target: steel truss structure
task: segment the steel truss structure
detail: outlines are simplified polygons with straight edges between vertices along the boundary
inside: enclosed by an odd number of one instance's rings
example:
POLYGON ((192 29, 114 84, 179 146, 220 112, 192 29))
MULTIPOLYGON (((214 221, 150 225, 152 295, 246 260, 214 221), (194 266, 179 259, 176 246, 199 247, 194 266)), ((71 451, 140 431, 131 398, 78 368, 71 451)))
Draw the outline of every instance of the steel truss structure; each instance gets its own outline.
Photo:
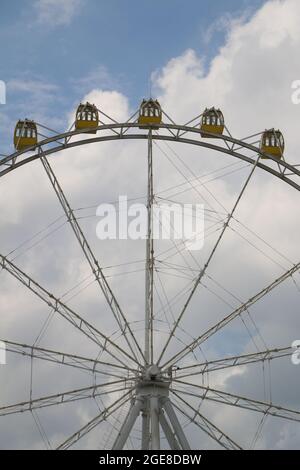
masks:
POLYGON ((8 352, 87 371, 99 377, 104 376, 106 381, 88 387, 33 399, 28 401, 0 407, 0 415, 8 415, 95 397, 116 394, 116 399, 89 422, 59 445, 57 449, 68 449, 95 428, 127 404, 129 408, 115 439, 112 449, 119 450, 124 448, 138 419, 142 421, 141 449, 159 450, 162 445, 162 433, 171 449, 191 449, 180 416, 187 419, 204 432, 220 446, 226 449, 241 449, 241 446, 196 409, 189 398, 211 401, 227 406, 232 406, 295 421, 300 421, 300 411, 288 409, 270 402, 265 402, 227 393, 191 381, 194 376, 202 377, 209 372, 254 363, 261 363, 290 355, 292 351, 291 347, 268 349, 254 353, 221 358, 213 361, 197 362, 184 366, 181 361, 202 344, 299 270, 300 262, 293 265, 284 273, 196 338, 166 361, 165 354, 188 309, 192 299, 218 248, 254 172, 258 168, 269 173, 299 191, 300 187, 300 170, 284 160, 268 156, 269 160, 261 160, 264 155, 253 141, 257 135, 238 140, 229 135, 214 136, 214 142, 200 138, 199 116, 184 125, 175 124, 164 111, 164 122, 157 127, 138 125, 136 112, 126 123, 118 123, 100 110, 110 123, 101 122, 92 138, 83 130, 72 130, 43 139, 36 147, 4 157, 0 161, 0 177, 5 175, 35 160, 40 160, 77 241, 119 330, 126 342, 127 350, 84 319, 82 315, 72 309, 58 297, 48 291, 11 261, 8 256, 0 255, 0 267, 8 272, 56 313, 62 317, 109 356, 110 362, 20 343, 3 338, 8 352), (249 164, 251 169, 231 211, 206 262, 198 272, 188 296, 156 361, 154 356, 153 343, 154 296, 153 275, 154 268, 153 215, 154 194, 153 187, 153 143, 161 141, 187 144, 226 154, 249 164), (146 246, 145 317, 145 346, 143 350, 104 273, 102 266, 95 256, 57 177, 52 169, 49 159, 55 153, 85 145, 119 140, 146 140, 148 144, 148 192, 147 199, 148 221, 148 234, 146 246))

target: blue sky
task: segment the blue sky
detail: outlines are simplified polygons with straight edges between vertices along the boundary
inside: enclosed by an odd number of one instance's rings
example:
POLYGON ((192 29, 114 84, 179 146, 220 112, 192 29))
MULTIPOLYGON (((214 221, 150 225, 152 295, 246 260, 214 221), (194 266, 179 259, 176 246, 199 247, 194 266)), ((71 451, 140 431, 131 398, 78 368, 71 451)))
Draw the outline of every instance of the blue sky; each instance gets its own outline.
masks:
MULTIPOLYGON (((238 17, 245 13, 252 13, 264 2, 260 0, 199 1, 167 0, 150 2, 133 0, 120 1, 82 0, 70 22, 58 24, 37 21, 39 0, 1 1, 0 36, 2 46, 1 79, 7 82, 13 79, 36 78, 55 84, 62 88, 66 98, 75 99, 73 83, 85 77, 92 78, 100 66, 102 71, 98 76, 98 87, 119 89, 134 101, 148 93, 150 73, 161 67, 171 58, 179 55, 187 49, 192 47, 200 56, 205 57, 207 64, 223 41, 225 32, 224 21, 230 17, 238 17)), ((8 89, 8 100, 13 103, 16 98, 8 89)), ((75 91, 81 93, 77 86, 75 91)))
POLYGON ((34 0, 10 1, 1 2, 1 16, 0 23, 2 44, 6 45, 2 52, 2 63, 6 67, 2 72, 7 79, 22 70, 45 75, 51 79, 60 81, 69 76, 81 76, 83 70, 89 72, 97 65, 101 64, 108 67, 113 76, 120 76, 135 89, 138 82, 144 82, 153 69, 161 66, 169 59, 180 54, 186 49, 191 47, 205 55, 210 55, 221 40, 218 34, 213 38, 213 43, 205 44, 203 37, 210 25, 226 15, 239 16, 247 10, 252 11, 264 2, 260 0, 198 1, 166 0, 153 2, 130 0, 121 1, 85 0, 70 24, 56 27, 35 24, 34 0), (74 50, 77 54, 77 60, 74 60, 74 50))

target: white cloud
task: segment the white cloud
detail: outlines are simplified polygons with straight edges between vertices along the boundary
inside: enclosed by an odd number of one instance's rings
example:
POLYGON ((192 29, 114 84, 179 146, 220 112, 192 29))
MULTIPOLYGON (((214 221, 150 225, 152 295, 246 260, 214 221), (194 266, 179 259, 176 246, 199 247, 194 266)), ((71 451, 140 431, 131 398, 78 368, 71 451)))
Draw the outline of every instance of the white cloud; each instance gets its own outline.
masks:
POLYGON ((202 37, 204 42, 206 44, 211 42, 217 33, 225 33, 226 37, 234 28, 246 22, 246 20, 250 18, 251 14, 250 10, 246 10, 239 14, 232 15, 234 14, 227 12, 214 20, 204 32, 202 37))
POLYGON ((52 26, 61 26, 70 24, 75 16, 78 15, 83 4, 83 0, 35 0, 34 6, 37 16, 37 22, 43 25, 52 26))

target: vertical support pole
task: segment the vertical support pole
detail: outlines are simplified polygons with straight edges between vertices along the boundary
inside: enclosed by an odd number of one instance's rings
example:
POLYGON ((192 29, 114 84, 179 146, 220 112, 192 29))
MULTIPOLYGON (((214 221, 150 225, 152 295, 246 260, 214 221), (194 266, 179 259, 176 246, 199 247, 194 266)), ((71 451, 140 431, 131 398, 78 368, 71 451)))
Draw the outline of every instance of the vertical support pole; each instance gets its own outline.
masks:
MULTIPOLYGON (((152 364, 153 364, 153 274, 154 252, 152 228, 153 222, 153 201, 154 197, 153 192, 153 172, 152 149, 152 130, 150 127, 148 137, 148 145, 147 176, 148 180, 147 201, 147 229, 146 252, 145 281, 145 350, 144 354, 145 360, 145 368, 152 364)), ((142 449, 149 449, 150 437, 150 416, 151 412, 148 399, 147 398, 142 420, 142 449)))
POLYGON ((159 396, 155 395, 150 397, 150 405, 151 427, 151 450, 160 450, 160 439, 159 418, 160 408, 158 397, 159 396))
POLYGON ((152 130, 150 127, 148 137, 148 184, 147 207, 147 223, 148 227, 147 229, 146 252, 146 262, 145 303, 145 358, 146 366, 152 364, 153 364, 153 279, 154 257, 154 252, 153 235, 152 231, 153 227, 153 202, 154 198, 153 189, 153 165, 152 154, 153 156, 152 147, 152 130))
POLYGON ((141 397, 137 397, 134 404, 131 407, 123 424, 114 444, 111 450, 122 450, 136 421, 137 417, 138 417, 143 405, 143 400, 141 397))
POLYGON ((144 408, 142 412, 142 450, 149 450, 150 442, 150 416, 149 411, 150 413, 148 399, 145 399, 144 406, 144 408))
POLYGON ((182 449, 185 450, 190 450, 190 447, 176 414, 169 399, 167 399, 164 403, 164 407, 169 418, 175 433, 182 449))

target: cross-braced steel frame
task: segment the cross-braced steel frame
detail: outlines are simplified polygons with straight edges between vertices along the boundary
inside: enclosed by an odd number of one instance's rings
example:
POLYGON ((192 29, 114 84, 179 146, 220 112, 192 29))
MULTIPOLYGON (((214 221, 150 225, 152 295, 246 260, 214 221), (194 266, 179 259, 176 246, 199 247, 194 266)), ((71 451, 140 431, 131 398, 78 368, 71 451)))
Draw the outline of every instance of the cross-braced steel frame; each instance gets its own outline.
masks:
POLYGON ((203 375, 210 371, 267 361, 290 355, 293 348, 268 349, 254 353, 221 358, 213 361, 197 362, 184 366, 181 361, 202 344, 299 270, 300 262, 294 264, 285 272, 211 327, 205 331, 167 360, 165 355, 211 262, 214 257, 255 170, 260 169, 269 173, 299 191, 300 187, 300 172, 296 166, 270 156, 266 161, 255 140, 261 133, 238 140, 229 135, 211 135, 215 140, 206 140, 201 138, 198 120, 199 116, 184 125, 176 125, 164 111, 165 122, 156 127, 140 127, 134 114, 126 123, 118 123, 100 110, 101 114, 109 119, 109 124, 100 121, 96 136, 91 137, 84 131, 73 130, 44 139, 34 148, 7 156, 0 160, 0 177, 5 175, 35 160, 40 160, 86 260, 116 323, 126 342, 126 349, 88 322, 77 312, 23 271, 6 256, 0 255, 0 266, 25 286, 54 311, 108 354, 109 360, 105 361, 19 343, 4 339, 7 351, 13 353, 91 372, 98 377, 104 376, 108 380, 92 386, 0 407, 0 415, 8 415, 100 396, 117 396, 114 401, 89 422, 59 445, 57 449, 68 449, 93 429, 129 403, 129 409, 119 430, 112 448, 123 449, 138 418, 141 417, 142 425, 141 449, 160 449, 162 432, 171 449, 189 449, 190 445, 178 416, 182 416, 190 421, 225 449, 242 449, 237 443, 192 405, 191 397, 249 410, 294 421, 300 421, 300 411, 289 409, 275 404, 228 393, 191 382, 192 377, 203 375), (154 354, 153 338, 154 334, 153 281, 154 264, 153 215, 154 194, 153 185, 153 142, 159 141, 188 144, 216 151, 244 161, 250 165, 250 171, 215 243, 205 263, 199 271, 182 309, 179 313, 159 354, 154 354), (142 348, 101 267, 72 209, 48 158, 60 151, 101 142, 147 139, 148 147, 147 172, 148 189, 147 193, 148 233, 146 244, 145 289, 145 342, 142 348))

